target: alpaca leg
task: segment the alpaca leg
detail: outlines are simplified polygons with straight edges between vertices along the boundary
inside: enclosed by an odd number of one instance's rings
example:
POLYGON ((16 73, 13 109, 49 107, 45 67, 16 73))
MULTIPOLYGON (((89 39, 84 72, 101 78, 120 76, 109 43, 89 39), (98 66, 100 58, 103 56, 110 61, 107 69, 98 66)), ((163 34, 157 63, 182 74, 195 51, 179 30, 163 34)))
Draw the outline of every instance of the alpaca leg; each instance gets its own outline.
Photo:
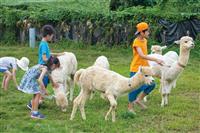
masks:
POLYGON ((102 99, 107 100, 107 98, 104 93, 101 93, 100 96, 102 99))
MULTIPOLYGON (((113 106, 112 113, 112 122, 115 122, 116 120, 116 113, 115 115, 116 105, 114 108, 113 106)), ((117 105, 117 103, 115 104, 117 105)))
POLYGON ((71 78, 69 82, 70 94, 70 101, 74 100, 73 99, 74 87, 74 83, 72 79, 71 78))
POLYGON ((90 100, 94 99, 93 98, 94 92, 92 91, 90 95, 90 100))
POLYGON ((108 120, 108 116, 112 110, 112 106, 110 106, 109 111, 106 113, 105 120, 108 120))
POLYGON ((117 103, 113 95, 107 95, 107 97, 110 103, 110 108, 105 117, 105 120, 108 120, 108 117, 111 111, 112 111, 112 122, 115 122, 115 109, 117 105, 117 103))
POLYGON ((73 105, 73 109, 71 115, 70 120, 73 120, 75 116, 77 109, 79 105, 78 100, 79 102, 78 97, 74 100, 73 105))
POLYGON ((162 94, 162 98, 161 107, 164 107, 165 103, 165 94, 162 94))
POLYGON ((89 98, 90 94, 90 92, 89 91, 85 91, 82 96, 80 102, 80 109, 81 115, 83 120, 86 120, 85 109, 84 110, 86 100, 89 98))
POLYGON ((74 100, 73 103, 73 107, 71 115, 70 120, 73 120, 75 116, 77 109, 80 104, 81 97, 82 93, 82 89, 80 93, 74 100))
POLYGON ((166 94, 165 97, 165 105, 168 105, 168 98, 169 94, 166 94))

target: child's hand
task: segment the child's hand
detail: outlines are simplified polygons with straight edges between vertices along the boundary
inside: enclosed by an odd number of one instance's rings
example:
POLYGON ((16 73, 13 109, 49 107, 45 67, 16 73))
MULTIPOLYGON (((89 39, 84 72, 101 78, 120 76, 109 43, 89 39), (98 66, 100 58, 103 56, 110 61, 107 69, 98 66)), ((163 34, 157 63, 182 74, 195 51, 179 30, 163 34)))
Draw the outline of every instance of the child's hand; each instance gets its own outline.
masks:
POLYGON ((43 95, 48 95, 48 91, 47 93, 46 89, 41 89, 42 96, 43 95))
POLYGON ((156 61, 159 65, 163 66, 165 63, 163 60, 157 59, 156 61))

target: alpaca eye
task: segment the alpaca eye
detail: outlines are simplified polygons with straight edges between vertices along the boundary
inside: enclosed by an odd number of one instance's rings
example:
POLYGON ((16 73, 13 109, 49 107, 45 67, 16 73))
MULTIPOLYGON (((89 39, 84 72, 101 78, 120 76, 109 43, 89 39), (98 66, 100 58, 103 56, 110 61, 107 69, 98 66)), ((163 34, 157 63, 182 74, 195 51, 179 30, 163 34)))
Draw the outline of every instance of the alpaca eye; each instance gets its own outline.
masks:
POLYGON ((185 41, 186 44, 188 41, 185 41))
POLYGON ((145 75, 145 77, 148 77, 148 75, 145 75))

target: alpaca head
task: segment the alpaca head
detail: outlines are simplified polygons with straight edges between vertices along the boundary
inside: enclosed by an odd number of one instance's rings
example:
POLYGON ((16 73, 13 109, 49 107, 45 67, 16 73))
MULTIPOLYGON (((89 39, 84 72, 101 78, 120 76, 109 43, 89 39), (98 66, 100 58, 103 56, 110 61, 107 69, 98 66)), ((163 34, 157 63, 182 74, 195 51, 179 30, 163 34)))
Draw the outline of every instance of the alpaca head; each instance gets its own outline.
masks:
POLYGON ((110 66, 108 61, 107 57, 106 57, 102 55, 103 56, 99 56, 96 60, 94 64, 94 66, 98 66, 106 69, 109 69, 110 66))
POLYGON ((162 46, 156 45, 152 45, 151 48, 151 54, 160 54, 161 55, 163 50, 167 48, 167 46, 162 46))
POLYGON ((153 81, 154 80, 151 75, 153 75, 153 73, 151 69, 147 67, 139 67, 139 69, 137 73, 139 74, 139 80, 142 79, 143 79, 144 83, 150 85, 153 81))
POLYGON ((193 48, 194 48, 195 44, 194 46, 194 42, 192 38, 188 36, 184 36, 182 37, 181 38, 181 39, 177 41, 175 41, 176 44, 180 44, 180 48, 182 49, 189 50, 193 48))
POLYGON ((55 96, 56 98, 56 104, 60 107, 63 112, 65 112, 68 105, 68 101, 66 97, 66 94, 62 92, 58 92, 55 96))
POLYGON ((65 89, 63 84, 58 83, 59 85, 59 87, 58 88, 54 88, 55 98, 57 106, 59 106, 63 112, 65 112, 68 105, 67 93, 66 95, 65 90, 65 89))

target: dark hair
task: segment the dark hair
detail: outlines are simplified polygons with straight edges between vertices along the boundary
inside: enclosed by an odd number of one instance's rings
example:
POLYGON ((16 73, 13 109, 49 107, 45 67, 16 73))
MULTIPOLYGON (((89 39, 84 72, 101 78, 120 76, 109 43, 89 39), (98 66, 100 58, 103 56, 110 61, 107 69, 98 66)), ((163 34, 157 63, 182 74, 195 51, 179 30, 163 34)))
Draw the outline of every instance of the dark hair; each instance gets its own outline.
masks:
POLYGON ((149 30, 147 29, 146 29, 140 32, 146 33, 145 32, 149 30))
POLYGON ((45 37, 48 35, 51 35, 55 33, 55 32, 54 28, 50 25, 44 25, 42 28, 42 36, 45 37))
POLYGON ((54 57, 51 56, 48 60, 46 64, 44 65, 47 66, 48 70, 51 70, 51 67, 53 64, 58 65, 59 68, 60 64, 60 63, 58 58, 54 57))
POLYGON ((137 36, 142 32, 144 33, 149 30, 147 29, 144 30, 139 32, 136 32, 138 33, 134 35, 137 36))

